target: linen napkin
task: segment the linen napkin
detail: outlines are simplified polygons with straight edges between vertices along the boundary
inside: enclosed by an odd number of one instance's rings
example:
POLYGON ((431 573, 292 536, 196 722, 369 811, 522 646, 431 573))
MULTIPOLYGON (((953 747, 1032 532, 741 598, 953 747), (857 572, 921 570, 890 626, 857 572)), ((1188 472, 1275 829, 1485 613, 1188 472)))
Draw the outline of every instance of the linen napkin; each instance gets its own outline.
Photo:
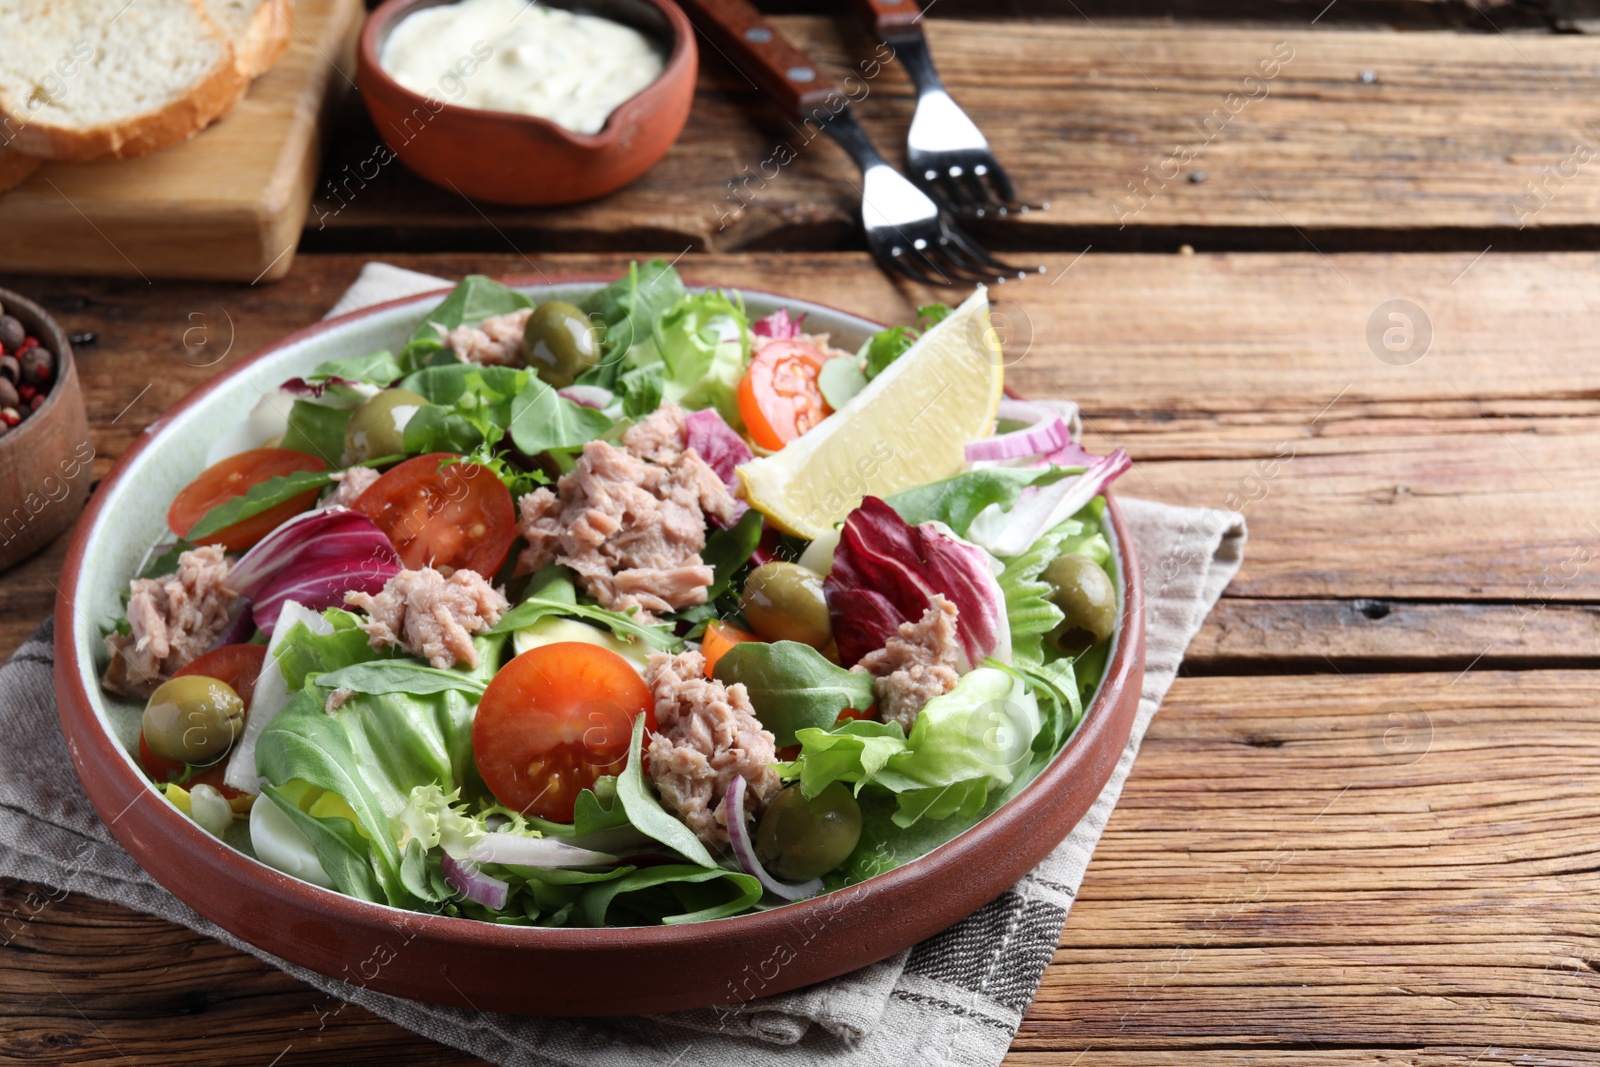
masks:
MULTIPOLYGON (((847 1067, 903 1067, 906 1063, 992 1066, 1002 1060, 1050 961, 1076 892, 1150 724, 1195 632, 1240 565, 1246 534, 1243 517, 1233 512, 1178 507, 1119 497, 1139 556, 1146 595, 1146 665, 1141 699, 1131 737, 1106 788, 1071 835, 1019 884, 973 915, 903 954, 804 990, 702 1011, 626 1019, 577 1019, 486 1013, 403 1000, 313 973, 242 942, 194 912, 163 889, 121 849, 88 803, 71 768, 54 709, 52 625, 48 620, 0 670, 0 732, 12 740, 0 749, 0 874, 48 886, 47 900, 77 891, 166 918, 252 954, 329 994, 324 1020, 352 1002, 423 1035, 506 1067, 553 1063, 567 1067, 670 1067, 678 1063, 751 1067, 829 1063, 847 1067)), ((448 284, 441 279, 371 263, 331 314, 448 284)))

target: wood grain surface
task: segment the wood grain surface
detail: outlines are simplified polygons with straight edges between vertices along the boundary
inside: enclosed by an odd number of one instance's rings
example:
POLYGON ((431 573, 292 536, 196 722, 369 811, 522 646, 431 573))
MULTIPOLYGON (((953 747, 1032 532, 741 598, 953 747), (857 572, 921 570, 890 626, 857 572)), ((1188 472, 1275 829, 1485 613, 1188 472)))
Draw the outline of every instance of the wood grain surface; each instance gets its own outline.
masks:
MULTIPOLYGON (((1059 950, 1006 1062, 1014 1064, 1368 1064, 1588 1063, 1600 1057, 1594 793, 1600 758, 1597 550, 1600 484, 1591 460, 1600 441, 1600 365, 1592 355, 1600 254, 1501 254, 1047 255, 1041 278, 994 293, 1019 389, 1080 400, 1092 444, 1126 443, 1137 461, 1121 492, 1243 510, 1252 528, 1246 568, 1202 630, 1143 750, 1082 887, 1059 950), (1431 327, 1427 349, 1401 335, 1368 341, 1373 312, 1393 299, 1411 300, 1431 327)), ((0 883, 0 912, 27 919, 0 952, 0 1061, 78 1065, 217 1063, 464 1065, 477 1062, 321 995, 249 957, 159 921, 77 896, 52 901, 36 886, 0 883)), ((283 283, 255 287, 27 278, 68 329, 97 333, 79 355, 101 474, 138 432, 189 389, 326 310, 357 274, 364 256, 302 255, 283 283)), ((686 255, 677 265, 691 280, 782 291, 885 320, 905 319, 929 295, 889 280, 859 254, 686 255)), ((529 254, 386 257, 441 276, 617 272, 626 256, 529 254)), ((49 607, 61 545, 0 581, 0 655, 16 645, 49 607)))
MULTIPOLYGON (((1600 40, 1584 36, 1494 33, 1490 7, 1481 34, 1344 29, 1312 24, 1322 2, 1270 25, 1165 24, 1094 16, 1064 6, 1047 22, 926 20, 928 38, 950 92, 982 128, 1023 195, 1050 208, 1003 225, 974 226, 987 241, 1011 249, 1175 250, 1182 241, 1207 249, 1347 250, 1358 249, 1592 247, 1599 232, 1600 40)), ((594 203, 563 209, 498 209, 428 185, 399 165, 371 167, 380 143, 356 101, 348 106, 308 224, 308 248, 505 251, 509 240, 524 248, 714 250, 858 248, 856 171, 827 138, 812 139, 763 103, 752 82, 708 47, 693 112, 678 145, 635 186, 594 203)), ((888 159, 900 161, 914 100, 908 80, 855 18, 842 11, 837 17, 785 16, 774 21, 854 99, 852 107, 888 159)))
POLYGON ((127 276, 147 285, 152 278, 222 278, 244 282, 281 277, 290 268, 321 163, 321 118, 352 85, 339 67, 354 70, 347 57, 362 16, 361 0, 296 0, 289 49, 273 69, 257 80, 231 113, 187 142, 135 159, 79 164, 48 163, 0 198, 0 234, 5 234, 7 269, 61 273, 77 271, 127 276))

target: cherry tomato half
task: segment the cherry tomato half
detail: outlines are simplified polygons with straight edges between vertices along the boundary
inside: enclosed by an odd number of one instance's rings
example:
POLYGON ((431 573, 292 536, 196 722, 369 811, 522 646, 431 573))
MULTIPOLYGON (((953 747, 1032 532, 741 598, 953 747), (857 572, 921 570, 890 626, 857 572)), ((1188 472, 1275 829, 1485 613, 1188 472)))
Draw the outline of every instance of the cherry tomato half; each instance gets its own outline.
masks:
POLYGON ((508 490, 490 468, 460 460, 450 453, 431 453, 403 462, 379 478, 355 503, 354 508, 371 519, 389 537, 406 568, 434 567, 444 571, 470 569, 492 579, 503 563, 517 532, 514 506, 508 490))
MULTIPOLYGON (((176 676, 200 675, 221 680, 233 688, 248 710, 266 655, 266 646, 250 644, 233 644, 219 647, 197 658, 176 672, 176 676)), ((165 782, 181 776, 185 764, 164 759, 152 752, 141 732, 138 747, 139 760, 147 774, 156 782, 165 782)), ((226 762, 225 758, 194 774, 187 784, 208 784, 218 788, 228 798, 240 795, 239 791, 223 784, 226 762)))
POLYGON ((703 634, 701 649, 705 664, 704 670, 707 678, 713 677, 714 668, 718 660, 736 645, 744 642, 762 640, 757 635, 720 621, 711 621, 703 634))
MULTIPOLYGON (((299 471, 324 471, 328 466, 321 458, 291 449, 265 448, 248 451, 226 458, 209 467, 178 493, 170 505, 167 518, 169 529, 183 538, 212 509, 244 493, 253 486, 269 479, 299 471)), ((315 488, 203 538, 206 544, 222 544, 230 552, 239 552, 250 547, 286 520, 312 507, 320 490, 315 488)))
POLYGON ((831 412, 821 393, 818 376, 827 356, 813 345, 795 340, 780 340, 767 343, 754 358, 737 391, 740 413, 753 440, 764 449, 777 450, 821 421, 831 412))
POLYGON ((633 666, 611 650, 582 642, 558 642, 529 649, 497 672, 480 700, 473 728, 473 750, 478 770, 495 797, 509 808, 559 822, 571 822, 578 794, 602 776, 619 774, 625 766, 634 720, 644 713, 647 731, 655 728, 653 695, 633 666))

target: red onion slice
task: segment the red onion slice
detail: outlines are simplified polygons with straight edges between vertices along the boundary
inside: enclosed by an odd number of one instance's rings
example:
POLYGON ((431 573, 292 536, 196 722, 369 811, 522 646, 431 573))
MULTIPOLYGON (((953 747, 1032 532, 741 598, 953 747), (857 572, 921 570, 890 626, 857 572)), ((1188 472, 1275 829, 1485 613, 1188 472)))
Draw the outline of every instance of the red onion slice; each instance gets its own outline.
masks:
POLYGON ((473 862, 457 862, 447 852, 442 855, 441 865, 445 880, 465 897, 494 911, 503 910, 508 899, 509 882, 484 874, 473 862))
POLYGON ((824 892, 824 885, 820 877, 801 883, 787 883, 779 880, 767 872, 758 859, 746 824, 745 799, 747 788, 744 776, 736 776, 729 787, 726 800, 729 839, 735 855, 742 869, 756 878, 767 891, 785 900, 796 901, 816 896, 824 892))
POLYGON ((802 335, 802 323, 806 316, 803 312, 798 318, 791 318, 787 308, 780 308, 751 324, 751 331, 754 336, 775 339, 790 339, 802 335))
POLYGON ((572 385, 557 390, 559 395, 580 405, 596 409, 603 409, 612 403, 614 393, 602 387, 590 385, 572 385))
POLYGON ((1028 423, 1024 428, 969 443, 965 446, 965 459, 970 462, 1015 460, 1053 452, 1073 443, 1071 430, 1066 421, 1055 411, 1041 404, 1007 398, 1003 398, 997 414, 1004 420, 1028 423))

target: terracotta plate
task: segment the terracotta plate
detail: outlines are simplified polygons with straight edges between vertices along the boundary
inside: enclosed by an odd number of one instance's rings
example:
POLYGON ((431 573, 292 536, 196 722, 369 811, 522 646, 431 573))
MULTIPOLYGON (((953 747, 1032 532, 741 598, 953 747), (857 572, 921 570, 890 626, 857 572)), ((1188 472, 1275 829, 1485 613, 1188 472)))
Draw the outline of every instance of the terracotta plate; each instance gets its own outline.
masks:
MULTIPOLYGON (((986 820, 911 863, 834 894, 756 914, 690 925, 592 930, 520 928, 407 912, 346 897, 279 873, 207 834, 158 796, 128 753, 137 736, 140 708, 102 693, 95 680, 104 663, 101 629, 120 613, 119 593, 163 530, 165 505, 205 464, 207 450, 267 392, 328 358, 399 346, 443 292, 389 303, 314 325, 251 357, 189 396, 137 439, 96 493, 72 540, 57 604, 56 677, 61 721, 77 771, 94 805, 122 844, 164 886, 220 926, 277 956, 385 993, 481 1009, 557 1015, 640 1014, 734 1003, 815 983, 883 959, 945 928, 998 896, 1049 853, 1086 813, 1111 773, 1128 737, 1141 690, 1144 630, 1138 565, 1115 502, 1105 517, 1122 579, 1123 615, 1105 678, 1075 738, 1047 769, 986 820)), ((807 327, 831 333, 840 347, 853 348, 878 326, 863 319, 799 300, 745 291, 747 305, 757 316, 781 306, 808 313, 807 327)), ((539 299, 576 299, 596 286, 590 278, 536 286, 517 278, 510 282, 539 299)))

